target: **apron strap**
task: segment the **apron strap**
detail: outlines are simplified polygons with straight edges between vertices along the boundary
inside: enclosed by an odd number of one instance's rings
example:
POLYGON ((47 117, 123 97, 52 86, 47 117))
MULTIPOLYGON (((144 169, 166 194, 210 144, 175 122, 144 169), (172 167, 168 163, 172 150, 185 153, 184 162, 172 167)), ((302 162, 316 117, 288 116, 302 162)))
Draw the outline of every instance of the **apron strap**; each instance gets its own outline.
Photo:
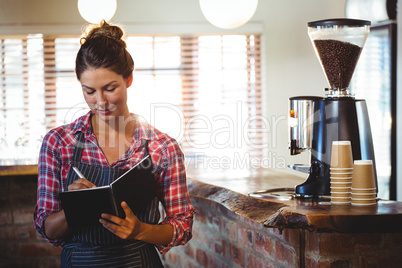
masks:
POLYGON ((148 156, 149 154, 148 142, 150 141, 146 140, 145 139, 144 145, 145 149, 144 147, 144 157, 148 156))
POLYGON ((79 132, 75 146, 72 158, 72 161, 76 162, 80 162, 81 160, 82 153, 85 147, 85 136, 83 132, 79 132))

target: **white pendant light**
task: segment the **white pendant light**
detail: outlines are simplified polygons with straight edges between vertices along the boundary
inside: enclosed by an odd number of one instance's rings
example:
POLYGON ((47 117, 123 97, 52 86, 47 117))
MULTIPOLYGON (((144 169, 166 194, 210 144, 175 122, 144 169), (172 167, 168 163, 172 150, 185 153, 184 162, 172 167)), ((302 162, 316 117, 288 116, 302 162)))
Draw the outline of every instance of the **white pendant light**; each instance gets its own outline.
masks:
POLYGON ((117 8, 117 4, 116 0, 78 0, 78 9, 81 16, 87 21, 91 23, 100 23, 101 20, 109 21, 113 17, 115 13, 117 8))
POLYGON ((239 27, 243 25, 249 21, 254 14, 256 10, 258 4, 258 0, 199 0, 200 6, 203 14, 208 21, 215 26, 220 28, 227 29, 231 29, 239 27))
POLYGON ((396 19, 397 5, 397 1, 395 0, 392 1, 388 0, 347 0, 345 6, 345 14, 347 18, 370 20, 372 23, 396 19))

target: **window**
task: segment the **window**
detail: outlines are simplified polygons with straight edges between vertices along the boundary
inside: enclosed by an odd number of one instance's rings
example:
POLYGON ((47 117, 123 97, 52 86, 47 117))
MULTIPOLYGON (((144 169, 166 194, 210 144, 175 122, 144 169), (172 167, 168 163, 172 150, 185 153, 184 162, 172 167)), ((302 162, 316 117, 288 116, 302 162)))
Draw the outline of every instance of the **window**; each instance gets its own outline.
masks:
POLYGON ((386 199, 396 200, 396 154, 395 150, 396 146, 396 107, 395 103, 396 97, 396 69, 395 42, 395 25, 391 23, 380 26, 373 26, 368 37, 357 66, 351 84, 351 89, 357 98, 362 98, 366 100, 370 119, 374 146, 378 186, 378 197, 386 199))
MULTIPOLYGON (((128 48, 135 61, 134 83, 130 89, 128 102, 130 111, 138 114, 162 131, 177 139, 188 159, 202 159, 200 163, 206 168, 240 168, 263 157, 266 144, 265 140, 261 80, 261 48, 259 35, 207 35, 203 36, 128 36, 127 41, 128 48), (213 166, 204 161, 214 161, 213 166)), ((70 122, 88 111, 74 72, 76 54, 79 48, 79 38, 49 38, 37 35, 19 39, 1 39, 1 66, 0 109, 1 126, 0 160, 2 165, 36 163, 40 144, 43 137, 48 130, 56 126, 70 122), (17 152, 13 155, 3 152, 17 152), (21 155, 27 157, 21 160, 21 155)))
POLYGON ((20 159, 21 155, 32 155, 37 154, 37 150, 41 135, 45 131, 44 96, 43 47, 43 39, 36 36, 28 36, 27 38, 21 39, 2 39, 0 44, 1 48, 1 59, 0 70, 1 74, 0 97, 1 101, 0 106, 0 157, 3 165, 14 164, 25 164, 24 159, 20 159))

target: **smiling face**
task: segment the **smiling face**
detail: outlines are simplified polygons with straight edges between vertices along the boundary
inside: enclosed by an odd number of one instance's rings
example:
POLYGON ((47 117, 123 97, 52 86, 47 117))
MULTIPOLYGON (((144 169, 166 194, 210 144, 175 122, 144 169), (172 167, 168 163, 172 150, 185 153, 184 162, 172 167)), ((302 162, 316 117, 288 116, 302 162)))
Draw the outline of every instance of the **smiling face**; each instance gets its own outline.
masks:
POLYGON ((130 115, 127 104, 127 88, 132 84, 132 75, 128 78, 124 80, 123 76, 104 68, 100 68, 98 69, 88 69, 81 74, 80 81, 85 99, 94 116, 101 120, 105 121, 122 116, 126 118, 130 115))

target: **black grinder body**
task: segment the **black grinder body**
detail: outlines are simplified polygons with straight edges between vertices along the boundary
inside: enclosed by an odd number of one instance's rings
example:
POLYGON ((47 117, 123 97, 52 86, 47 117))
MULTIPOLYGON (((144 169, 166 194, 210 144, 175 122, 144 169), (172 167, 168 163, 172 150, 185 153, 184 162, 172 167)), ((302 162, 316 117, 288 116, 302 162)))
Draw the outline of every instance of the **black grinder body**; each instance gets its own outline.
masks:
POLYGON ((312 136, 311 159, 311 164, 309 176, 305 182, 296 186, 296 194, 312 196, 330 195, 330 168, 332 141, 351 140, 353 160, 368 159, 372 160, 375 168, 374 150, 366 102, 365 100, 360 100, 349 97, 339 97, 335 98, 324 98, 313 100, 313 117, 312 136))

